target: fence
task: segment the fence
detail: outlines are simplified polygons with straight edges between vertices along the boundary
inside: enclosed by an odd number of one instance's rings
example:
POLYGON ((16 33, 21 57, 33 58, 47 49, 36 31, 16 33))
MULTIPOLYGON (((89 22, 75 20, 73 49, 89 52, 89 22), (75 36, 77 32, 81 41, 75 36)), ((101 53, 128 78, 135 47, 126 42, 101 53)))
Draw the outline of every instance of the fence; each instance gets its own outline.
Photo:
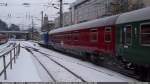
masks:
POLYGON ((20 44, 16 45, 13 45, 15 46, 4 53, 0 55, 0 59, 2 59, 3 63, 3 69, 0 73, 0 77, 1 76, 4 74, 4 78, 6 81, 7 77, 7 70, 10 65, 10 69, 12 69, 13 65, 13 62, 16 63, 16 58, 19 56, 20 52, 20 44), (8 59, 6 59, 6 56, 8 58, 9 55, 9 61, 10 62, 5 62, 8 61, 8 59))

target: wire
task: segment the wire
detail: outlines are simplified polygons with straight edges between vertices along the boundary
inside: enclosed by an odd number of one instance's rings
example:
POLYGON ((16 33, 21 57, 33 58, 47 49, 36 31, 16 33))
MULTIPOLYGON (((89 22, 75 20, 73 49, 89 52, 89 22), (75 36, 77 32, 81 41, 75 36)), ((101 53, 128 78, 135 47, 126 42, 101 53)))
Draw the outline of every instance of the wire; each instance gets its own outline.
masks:
POLYGON ((48 4, 47 8, 43 11, 44 13, 47 9, 48 10, 49 7, 53 7, 51 6, 53 2, 53 0, 50 1, 50 0, 49 1, 51 2, 49 3, 48 4))

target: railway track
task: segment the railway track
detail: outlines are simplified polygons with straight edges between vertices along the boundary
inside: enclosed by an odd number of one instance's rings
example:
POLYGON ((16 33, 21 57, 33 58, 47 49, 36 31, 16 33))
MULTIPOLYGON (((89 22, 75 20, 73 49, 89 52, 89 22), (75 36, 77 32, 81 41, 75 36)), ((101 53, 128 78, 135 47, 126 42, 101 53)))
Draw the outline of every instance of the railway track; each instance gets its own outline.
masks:
MULTIPOLYGON (((125 69, 122 69, 120 70, 120 69, 117 69, 115 68, 116 69, 112 68, 112 66, 110 67, 110 66, 102 66, 102 67, 106 68, 121 74, 123 75, 137 80, 142 81, 139 75, 137 75, 132 71, 131 70, 125 70, 125 69)), ((97 72, 101 72, 111 76, 114 76, 113 75, 97 69, 93 67, 89 67, 89 66, 80 63, 72 62, 72 63, 75 63, 81 66, 97 71, 97 72)), ((70 56, 71 55, 72 57, 74 57, 72 54, 69 54, 69 53, 63 53, 63 52, 60 52, 61 53, 65 55, 69 55, 70 56)), ((64 60, 62 58, 56 56, 52 56, 58 59, 64 60)), ((42 52, 41 53, 45 54, 45 55, 51 56, 48 54, 42 52)), ((47 48, 47 47, 44 47, 44 48, 47 48)), ((34 49, 34 50, 37 50, 37 49, 34 49)), ((59 52, 59 51, 56 51, 56 52, 59 52)), ((101 65, 98 65, 98 66, 101 66, 101 65)), ((67 60, 65 60, 66 62, 67 60)), ((69 61, 70 63, 71 61, 69 61)), ((52 49, 53 50, 53 49, 52 49)), ((55 50, 54 51, 55 51, 55 50)), ((40 52, 40 51, 39 51, 40 52)))
MULTIPOLYGON (((111 76, 115 76, 113 75, 100 70, 96 69, 92 67, 90 67, 86 65, 79 63, 69 61, 71 63, 77 64, 83 67, 94 70, 98 72, 104 73, 111 76)), ((44 53, 40 51, 37 52, 39 52, 49 57, 51 57, 51 55, 44 53)), ((69 60, 65 60, 61 58, 54 56, 52 57, 54 57, 61 60, 66 61, 67 61, 69 60)), ((33 50, 35 50, 38 51, 35 49, 33 50)))
MULTIPOLYGON (((125 70, 125 69, 122 69, 120 70, 118 69, 117 71, 116 68, 114 69, 114 67, 112 68, 112 66, 111 67, 110 66, 102 66, 102 65, 97 65, 97 66, 101 66, 103 67, 119 73, 128 77, 133 78, 140 81, 143 81, 140 79, 139 75, 134 74, 134 72, 130 70, 125 70)), ((83 67, 86 67, 86 68, 92 69, 99 72, 103 72, 104 71, 99 70, 92 67, 90 67, 85 65, 84 64, 76 63, 76 64, 83 66, 83 67)), ((60 52, 60 51, 54 50, 52 49, 52 50, 63 54, 68 56, 71 56, 74 57, 74 55, 69 53, 60 52)), ((54 56, 53 57, 63 60, 64 59, 54 56)), ((110 74, 107 73, 106 74, 113 76, 110 74)), ((45 47, 44 48, 50 49, 49 48, 45 47)), ((72 62, 72 63, 75 63, 75 62, 72 62)), ((46 53, 45 53, 46 54, 46 53)), ((48 54, 47 54, 48 55, 48 54)), ((50 55, 49 55, 50 56, 50 55)), ((66 61, 66 60, 65 61, 66 61)), ((104 72, 105 73, 105 72, 104 72)))
POLYGON ((30 52, 39 63, 44 69, 52 79, 54 82, 57 82, 55 78, 48 70, 44 65, 43 63, 42 65, 42 63, 36 56, 33 52, 33 51, 36 52, 40 53, 41 54, 50 60, 64 69, 70 73, 77 78, 83 82, 88 82, 80 76, 73 72, 69 69, 60 63, 53 59, 49 57, 50 56, 42 52, 37 49, 29 47, 26 47, 25 49, 30 52))
MULTIPOLYGON (((60 62, 55 61, 56 59, 55 60, 52 58, 56 58, 59 59, 63 61, 67 61, 71 63, 73 63, 86 68, 93 70, 97 72, 103 73, 108 75, 111 76, 115 76, 115 74, 111 74, 106 72, 102 70, 100 70, 96 68, 87 66, 87 65, 81 63, 69 61, 62 58, 61 57, 53 56, 41 51, 41 50, 35 48, 29 47, 27 48, 29 48, 36 52, 40 53, 45 56, 51 60, 53 60, 53 62, 57 63, 57 64, 66 68, 66 67, 59 63, 60 62)), ((128 77, 139 80, 137 75, 136 75, 131 72, 125 71, 127 70, 123 71, 121 70, 117 72, 128 77)), ((108 67, 108 69, 109 69, 109 68, 108 67)), ((111 69, 110 68, 110 70, 111 70, 111 69)), ((112 71, 113 71, 113 70, 112 69, 112 71)), ((83 79, 83 81, 84 81, 84 80, 83 79)))
POLYGON ((26 48, 27 52, 28 50, 38 62, 47 73, 49 76, 53 81, 54 82, 56 82, 56 80, 53 76, 44 65, 36 56, 35 54, 34 56, 34 54, 30 49, 26 48))
MULTIPOLYGON (((132 72, 132 71, 122 69, 120 70, 113 70, 112 68, 103 66, 104 67, 116 72, 117 72, 128 77, 134 78, 135 79, 140 80, 140 77, 132 72)), ((114 75, 107 73, 103 71, 97 69, 93 67, 90 67, 86 65, 79 63, 69 61, 70 62, 73 63, 75 63, 79 65, 87 68, 90 69, 94 70, 98 72, 104 73, 111 76, 115 76, 114 75)), ((50 55, 45 53, 44 53, 37 49, 33 48, 34 51, 37 51, 50 57, 51 57, 51 56, 52 55, 50 55)), ((58 59, 63 60, 65 59, 55 56, 52 56, 53 58, 54 57, 58 59)), ((69 60, 65 60, 66 61, 67 61, 69 60)), ((65 55, 66 55, 66 54, 65 53, 65 55)), ((70 54, 69 53, 69 55, 70 55, 70 54)))

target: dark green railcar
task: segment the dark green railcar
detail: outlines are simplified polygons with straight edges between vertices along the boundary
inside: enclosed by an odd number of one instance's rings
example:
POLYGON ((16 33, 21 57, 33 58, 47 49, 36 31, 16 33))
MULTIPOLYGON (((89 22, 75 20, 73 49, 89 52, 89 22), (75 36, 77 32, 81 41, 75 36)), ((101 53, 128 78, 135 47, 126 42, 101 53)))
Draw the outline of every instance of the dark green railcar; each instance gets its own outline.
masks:
POLYGON ((117 25, 117 34, 116 32, 117 39, 116 43, 117 43, 116 47, 118 57, 119 56, 121 56, 127 61, 137 65, 148 66, 150 65, 150 7, 146 8, 134 11, 120 15, 116 23, 117 25))

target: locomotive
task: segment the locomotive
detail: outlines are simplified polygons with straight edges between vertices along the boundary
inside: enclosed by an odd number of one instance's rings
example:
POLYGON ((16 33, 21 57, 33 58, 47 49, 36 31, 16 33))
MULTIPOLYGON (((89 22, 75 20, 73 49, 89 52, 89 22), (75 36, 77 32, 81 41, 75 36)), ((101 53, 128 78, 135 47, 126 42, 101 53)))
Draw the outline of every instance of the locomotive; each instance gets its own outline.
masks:
POLYGON ((148 8, 145 8, 129 12, 117 15, 102 18, 91 21, 73 25, 67 27, 51 30, 48 35, 48 40, 47 45, 51 46, 55 49, 62 51, 71 53, 76 54, 81 57, 85 59, 89 59, 93 62, 101 62, 105 61, 109 62, 112 61, 115 63, 119 63, 119 62, 123 63, 126 67, 134 69, 135 71, 143 77, 150 78, 145 76, 150 76, 150 47, 150 7, 146 7, 148 8))

